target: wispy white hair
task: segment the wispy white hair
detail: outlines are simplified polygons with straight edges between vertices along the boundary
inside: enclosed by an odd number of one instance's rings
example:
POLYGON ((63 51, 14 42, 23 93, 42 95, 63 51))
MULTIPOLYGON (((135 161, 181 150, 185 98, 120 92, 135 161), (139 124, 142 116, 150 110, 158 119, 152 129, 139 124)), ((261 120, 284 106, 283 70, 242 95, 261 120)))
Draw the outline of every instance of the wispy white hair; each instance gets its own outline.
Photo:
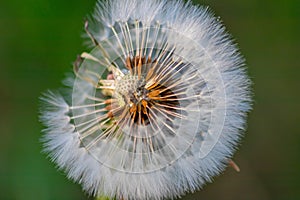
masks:
MULTIPOLYGON (((73 85, 73 102, 60 94, 49 91, 40 99, 45 103, 41 110, 41 120, 46 127, 43 132, 44 150, 60 169, 65 170, 69 178, 81 184, 84 190, 93 195, 128 200, 140 200, 145 199, 158 200, 179 197, 187 192, 198 190, 207 182, 224 170, 237 147, 245 128, 246 115, 251 108, 251 94, 249 90, 250 82, 245 72, 244 61, 237 48, 218 19, 210 12, 208 8, 194 5, 190 2, 170 0, 107 0, 98 2, 91 21, 91 29, 88 35, 96 40, 99 46, 103 43, 98 53, 85 54, 84 58, 92 60, 86 61, 85 65, 94 66, 93 61, 101 62, 105 54, 101 54, 104 48, 113 47, 116 57, 126 59, 126 55, 136 56, 138 51, 127 51, 132 45, 138 48, 149 47, 140 56, 150 57, 155 54, 149 54, 159 48, 172 53, 173 64, 161 69, 158 73, 163 71, 165 76, 171 71, 183 87, 184 95, 181 99, 192 97, 188 103, 178 100, 179 104, 178 110, 183 110, 186 119, 182 119, 170 118, 163 114, 156 116, 158 126, 157 135, 147 132, 146 128, 139 128, 138 134, 145 132, 151 136, 153 141, 170 140, 168 148, 155 151, 151 150, 144 144, 144 140, 139 141, 134 133, 130 134, 131 128, 124 126, 124 132, 128 131, 129 135, 124 134, 119 137, 97 139, 95 144, 94 137, 89 139, 88 131, 91 127, 100 132, 105 128, 93 122, 94 118, 85 116, 98 111, 91 110, 86 100, 94 90, 92 84, 98 75, 72 82, 68 81, 68 85, 73 85), (139 152, 149 151, 147 159, 134 155, 134 151, 139 152), (143 47, 139 39, 143 33, 149 34, 143 47), (183 71, 177 63, 181 61, 186 64, 183 71), (172 125, 159 119, 167 119, 173 121, 172 125), (175 134, 167 134, 171 129, 175 134)), ((119 75, 127 72, 123 70, 114 71, 124 83, 134 81, 134 77, 119 75)), ((116 79, 108 88, 113 90, 120 81, 116 79)), ((101 77, 103 72, 102 68, 94 69, 101 77)), ((102 101, 93 97, 101 103, 89 104, 96 106, 103 105, 102 101)), ((169 77, 164 77, 167 83, 169 77)), ((82 71, 87 74, 88 70, 82 71)), ((164 145, 158 144, 159 148, 164 145)))

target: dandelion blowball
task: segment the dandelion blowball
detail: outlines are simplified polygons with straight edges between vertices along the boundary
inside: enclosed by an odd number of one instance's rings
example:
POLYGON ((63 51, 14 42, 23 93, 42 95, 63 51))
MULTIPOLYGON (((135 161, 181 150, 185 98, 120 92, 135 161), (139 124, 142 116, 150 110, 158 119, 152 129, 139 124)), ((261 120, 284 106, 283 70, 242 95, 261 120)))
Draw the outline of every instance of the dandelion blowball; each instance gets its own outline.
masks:
POLYGON ((85 24, 86 36, 91 40, 92 50, 81 54, 74 66, 74 77, 69 77, 65 82, 71 89, 68 95, 63 96, 57 92, 47 92, 41 98, 44 104, 41 110, 41 120, 46 127, 43 134, 44 149, 59 168, 66 171, 69 178, 80 183, 85 191, 92 195, 128 200, 146 200, 175 198, 188 192, 199 189, 222 171, 231 161, 235 149, 245 126, 245 119, 251 103, 249 88, 250 82, 243 67, 244 61, 222 25, 206 8, 179 1, 133 0, 109 0, 98 2, 94 13, 85 24))

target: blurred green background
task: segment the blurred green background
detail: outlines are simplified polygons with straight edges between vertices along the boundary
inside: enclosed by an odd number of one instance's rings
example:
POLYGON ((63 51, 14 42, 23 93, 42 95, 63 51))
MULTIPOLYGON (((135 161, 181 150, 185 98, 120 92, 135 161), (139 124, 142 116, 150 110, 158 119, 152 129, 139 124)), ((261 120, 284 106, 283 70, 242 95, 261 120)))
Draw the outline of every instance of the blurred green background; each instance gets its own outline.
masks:
MULTIPOLYGON (((299 62, 300 38, 300 0, 275 1, 267 0, 246 0, 242 1, 234 0, 221 1, 213 0, 196 1, 211 7, 217 15, 221 17, 230 33, 234 36, 247 60, 250 75, 254 83, 255 98, 254 111, 250 114, 247 134, 243 141, 241 146, 234 159, 241 166, 241 173, 236 173, 233 169, 229 168, 211 184, 207 185, 203 191, 185 197, 182 199, 226 199, 300 199, 300 66, 299 62)), ((11 0, 7 1, 1 0, 0 5, 0 147, 0 200, 30 200, 34 199, 45 200, 59 199, 66 200, 84 200, 89 199, 81 190, 79 185, 73 183, 65 178, 64 173, 56 170, 55 166, 41 153, 40 134, 42 127, 38 120, 38 96, 47 89, 60 87, 65 73, 71 71, 71 64, 79 53, 86 49, 80 36, 83 32, 83 20, 87 14, 92 12, 95 0, 82 1, 78 0, 69 1, 53 0, 11 0)))

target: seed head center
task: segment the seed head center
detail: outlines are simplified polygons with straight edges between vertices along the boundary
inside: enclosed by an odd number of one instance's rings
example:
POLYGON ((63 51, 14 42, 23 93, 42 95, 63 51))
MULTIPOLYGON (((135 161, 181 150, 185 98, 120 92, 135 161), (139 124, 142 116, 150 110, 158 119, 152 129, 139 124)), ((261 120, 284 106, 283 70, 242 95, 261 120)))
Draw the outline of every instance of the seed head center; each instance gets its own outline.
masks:
POLYGON ((139 124, 144 123, 142 124, 148 123, 147 117, 148 113, 148 101, 149 99, 147 95, 149 93, 145 86, 146 85, 145 80, 142 76, 140 77, 139 77, 135 75, 127 74, 129 75, 126 75, 120 80, 116 83, 116 90, 118 102, 120 106, 128 107, 127 108, 134 122, 138 123, 139 124))

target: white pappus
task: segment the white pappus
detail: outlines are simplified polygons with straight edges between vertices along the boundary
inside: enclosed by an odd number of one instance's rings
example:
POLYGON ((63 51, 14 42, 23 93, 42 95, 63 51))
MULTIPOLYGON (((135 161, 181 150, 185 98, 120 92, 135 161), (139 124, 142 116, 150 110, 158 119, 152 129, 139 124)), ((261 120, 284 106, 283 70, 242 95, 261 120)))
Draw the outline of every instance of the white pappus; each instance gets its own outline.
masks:
POLYGON ((85 24, 86 36, 91 40, 92 52, 83 52, 74 67, 75 78, 65 81, 71 89, 69 95, 63 96, 57 92, 47 91, 41 98, 43 103, 40 119, 46 127, 43 131, 44 150, 60 169, 66 171, 68 178, 80 183, 85 191, 94 196, 105 196, 122 200, 159 200, 179 197, 187 192, 192 192, 201 188, 215 176, 222 172, 228 164, 244 131, 247 114, 251 108, 250 81, 245 71, 244 60, 220 21, 205 7, 194 5, 190 2, 170 0, 107 0, 98 2, 94 13, 85 24))

